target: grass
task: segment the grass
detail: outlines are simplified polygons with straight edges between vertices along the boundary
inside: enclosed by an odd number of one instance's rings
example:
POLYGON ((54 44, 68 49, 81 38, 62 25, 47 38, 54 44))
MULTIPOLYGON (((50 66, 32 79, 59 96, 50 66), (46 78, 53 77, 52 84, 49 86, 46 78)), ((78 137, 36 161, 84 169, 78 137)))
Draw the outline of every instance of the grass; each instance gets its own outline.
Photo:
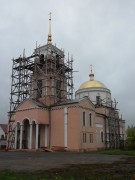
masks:
POLYGON ((98 153, 112 155, 124 155, 135 156, 135 150, 125 150, 115 149, 113 150, 103 150, 96 152, 98 153))
POLYGON ((135 180, 135 150, 118 150, 114 149, 116 150, 103 150, 95 152, 96 153, 114 155, 128 155, 133 157, 126 157, 121 161, 115 162, 117 163, 107 164, 82 164, 66 166, 65 168, 59 169, 61 168, 55 169, 51 169, 46 171, 26 172, 18 172, 6 170, 0 171, 0 180, 113 180, 117 179, 122 180, 135 180))
POLYGON ((128 180, 130 179, 135 180, 135 170, 134 168, 130 169, 126 167, 126 166, 122 164, 117 162, 117 164, 84 164, 72 165, 65 168, 59 169, 53 169, 45 171, 29 172, 14 172, 6 170, 4 171, 0 171, 0 180, 113 180, 117 179, 122 180, 128 180))

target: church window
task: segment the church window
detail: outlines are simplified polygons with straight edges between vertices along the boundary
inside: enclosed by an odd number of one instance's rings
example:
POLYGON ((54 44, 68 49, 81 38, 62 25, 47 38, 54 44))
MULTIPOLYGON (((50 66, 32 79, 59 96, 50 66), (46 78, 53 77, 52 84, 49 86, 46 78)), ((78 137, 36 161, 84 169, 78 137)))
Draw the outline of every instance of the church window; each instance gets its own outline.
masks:
POLYGON ((54 95, 54 79, 51 79, 51 95, 54 95))
POLYGON ((90 134, 90 143, 93 143, 93 134, 90 134))
POLYGON ((42 97, 42 80, 38 80, 37 83, 37 96, 38 98, 42 97))
POLYGON ((83 143, 86 143, 86 133, 83 133, 83 143))
POLYGON ((91 128, 92 126, 92 114, 90 112, 89 117, 89 124, 91 128))
POLYGON ((104 140, 103 136, 103 132, 101 132, 101 142, 102 144, 104 140))
POLYGON ((87 125, 86 124, 86 123, 85 120, 86 122, 85 117, 85 112, 83 112, 83 126, 87 125))
POLYGON ((4 140, 4 135, 1 135, 1 140, 4 140))
POLYGON ((96 96, 96 104, 99 105, 100 105, 100 96, 98 96, 100 95, 96 96))

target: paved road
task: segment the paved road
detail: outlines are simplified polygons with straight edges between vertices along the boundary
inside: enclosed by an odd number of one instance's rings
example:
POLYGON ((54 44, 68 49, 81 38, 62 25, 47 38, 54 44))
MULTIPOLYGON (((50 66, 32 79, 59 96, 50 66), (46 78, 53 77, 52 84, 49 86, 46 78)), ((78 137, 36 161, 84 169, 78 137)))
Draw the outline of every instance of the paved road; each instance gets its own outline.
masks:
POLYGON ((92 153, 79 153, 59 152, 13 152, 0 152, 0 170, 4 170, 6 169, 20 171, 34 171, 45 170, 54 168, 65 167, 66 165, 77 164, 88 164, 103 163, 107 163, 109 164, 118 161, 123 159, 121 158, 127 157, 123 155, 120 156, 114 155, 90 154, 92 153))

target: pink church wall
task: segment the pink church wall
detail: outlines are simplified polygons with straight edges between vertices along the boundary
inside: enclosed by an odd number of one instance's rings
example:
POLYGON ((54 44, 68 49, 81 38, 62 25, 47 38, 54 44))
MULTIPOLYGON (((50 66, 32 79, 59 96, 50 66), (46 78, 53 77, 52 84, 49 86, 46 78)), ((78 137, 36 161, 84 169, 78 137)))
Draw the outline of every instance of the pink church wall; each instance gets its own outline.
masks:
POLYGON ((80 135, 79 124, 79 109, 75 107, 70 107, 72 108, 68 108, 68 115, 67 119, 68 123, 68 140, 67 145, 68 143, 68 149, 73 150, 77 150, 78 152, 79 146, 79 139, 78 135, 80 135))
POLYGON ((104 117, 100 115, 96 115, 95 122, 97 127, 96 128, 96 137, 97 135, 96 139, 98 136, 98 139, 97 142, 98 140, 97 147, 99 149, 105 148, 105 134, 104 121, 104 117), (103 132, 103 142, 101 142, 101 132, 103 132))
POLYGON ((84 150, 93 150, 97 149, 96 137, 96 133, 95 120, 94 122, 95 116, 94 107, 92 103, 88 100, 87 99, 80 102, 80 104, 81 106, 79 110, 80 122, 80 149, 82 150, 86 149, 84 150), (92 125, 90 128, 89 116, 90 112, 92 115, 92 125), (87 125, 83 126, 83 112, 85 112, 85 116, 86 124, 87 125), (83 133, 86 133, 86 142, 83 142, 83 133), (93 143, 90 143, 90 134, 93 134, 93 143))
POLYGON ((45 147, 45 125, 40 125, 40 147, 45 147))
POLYGON ((23 121, 23 120, 28 118, 30 122, 35 121, 37 122, 35 123, 44 124, 49 124, 49 114, 47 110, 39 109, 29 109, 31 110, 18 111, 16 112, 15 121, 18 122, 16 121, 20 122, 23 121))
MULTIPOLYGON (((29 119, 30 123, 35 119, 36 123, 40 124, 40 147, 45 147, 45 125, 48 125, 48 144, 50 141, 50 148, 55 147, 59 147, 64 148, 65 144, 64 120, 64 109, 66 106, 67 110, 67 150, 73 151, 94 150, 105 147, 105 143, 101 141, 101 131, 105 132, 104 125, 104 116, 95 113, 95 109, 93 105, 88 99, 84 99, 78 103, 60 106, 54 107, 50 112, 47 110, 37 107, 30 102, 28 101, 24 101, 17 109, 15 120, 19 122, 27 118, 29 119), (89 116, 90 112, 92 115, 92 125, 90 128, 89 116), (85 126, 83 126, 83 112, 85 112, 85 122, 85 126), (86 133, 86 142, 83 142, 83 133, 86 133), (90 139, 90 134, 93 134, 93 141, 91 144, 90 139)), ((35 124, 33 125, 32 140, 32 148, 35 148, 36 130, 35 124)), ((108 113, 108 110, 105 110, 105 108, 97 108, 96 112, 106 114, 108 113)), ((120 125, 123 129, 124 132, 124 127, 125 127, 123 122, 121 122, 120 125)))
POLYGON ((37 106, 33 103, 28 100, 23 101, 19 106, 18 106, 16 110, 22 110, 23 108, 23 110, 31 108, 36 108, 37 106))
POLYGON ((64 110, 62 109, 55 109, 57 110, 52 110, 51 113, 51 127, 50 132, 51 138, 50 136, 51 140, 51 147, 55 146, 58 147, 64 147, 64 110))
MULTIPOLYGON (((78 108, 72 107, 73 108, 69 108, 67 107, 67 141, 67 149, 72 150, 78 150, 79 146, 79 141, 78 134, 80 133, 78 129, 79 113, 78 108)), ((64 140, 64 107, 63 105, 62 109, 59 109, 51 111, 51 146, 65 147, 64 140)))
POLYGON ((81 134, 80 132, 81 135, 80 140, 80 149, 85 150, 83 149, 88 150, 95 150, 97 145, 96 142, 95 129, 95 125, 94 121, 95 113, 92 111, 88 109, 80 109, 80 126, 81 132, 80 130, 81 134), (92 115, 92 127, 90 127, 89 120, 89 116, 90 112, 92 115), (85 120, 86 124, 87 125, 83 126, 83 112, 85 112, 85 120), (83 133, 86 133, 86 142, 83 142, 83 133), (93 134, 93 143, 90 143, 90 134, 93 134))

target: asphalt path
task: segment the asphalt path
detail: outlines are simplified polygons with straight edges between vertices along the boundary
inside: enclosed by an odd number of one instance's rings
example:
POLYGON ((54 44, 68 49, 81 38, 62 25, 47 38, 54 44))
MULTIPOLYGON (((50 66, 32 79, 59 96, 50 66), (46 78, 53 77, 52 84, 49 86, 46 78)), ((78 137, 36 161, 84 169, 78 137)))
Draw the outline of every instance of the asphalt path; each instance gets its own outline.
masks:
POLYGON ((100 154, 84 153, 64 152, 0 152, 0 170, 4 170, 23 171, 39 171, 51 169, 56 168, 61 168, 65 167, 69 165, 82 164, 111 164, 118 161, 122 161, 127 156, 123 155, 110 155, 100 154))

